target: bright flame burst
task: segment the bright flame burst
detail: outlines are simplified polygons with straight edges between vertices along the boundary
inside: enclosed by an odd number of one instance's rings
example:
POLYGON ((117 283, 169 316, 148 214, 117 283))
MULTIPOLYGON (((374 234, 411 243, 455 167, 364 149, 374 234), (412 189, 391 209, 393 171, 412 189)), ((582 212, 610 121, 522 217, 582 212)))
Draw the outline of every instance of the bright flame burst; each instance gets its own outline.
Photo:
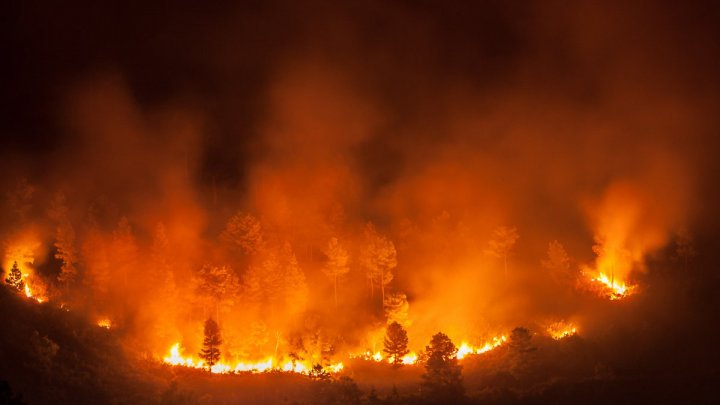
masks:
MULTIPOLYGON (((264 360, 257 362, 237 362, 234 367, 228 364, 222 363, 218 363, 210 367, 211 372, 217 374, 244 372, 260 373, 264 372, 275 371, 292 372, 302 374, 307 374, 311 367, 301 362, 294 361, 289 361, 283 364, 275 364, 273 357, 269 357, 264 360)), ((201 369, 208 368, 203 360, 197 360, 190 357, 185 357, 180 354, 180 343, 177 343, 170 348, 169 356, 163 358, 164 362, 170 365, 201 369)), ((343 370, 344 365, 340 362, 327 366, 326 370, 332 373, 337 373, 343 370)))
MULTIPOLYGON (((507 342, 507 338, 504 334, 493 338, 484 344, 485 345, 475 347, 464 341, 461 344, 458 348, 456 359, 462 359, 470 354, 480 354, 488 352, 498 347, 507 342)), ((379 351, 373 352, 369 350, 361 354, 357 355, 350 354, 350 358, 355 359, 361 359, 366 361, 383 362, 392 363, 393 361, 392 357, 384 357, 379 351)), ((405 365, 412 365, 416 364, 419 358, 418 354, 414 352, 411 352, 401 358, 401 363, 405 365)))
POLYGON ((29 275, 25 273, 22 274, 22 279, 24 283, 24 293, 27 298, 29 298, 33 299, 39 303, 43 303, 43 302, 47 301, 47 297, 41 296, 34 294, 29 284, 29 283, 28 279, 29 275))
POLYGON ((480 354, 485 353, 494 349, 498 347, 507 342, 507 338, 504 334, 503 336, 494 337, 489 341, 482 346, 475 347, 464 341, 461 344, 458 349, 457 356, 458 359, 462 359, 470 354, 480 354))
POLYGON ((622 282, 609 277, 600 271, 599 276, 593 279, 593 281, 601 283, 605 288, 608 292, 608 297, 612 300, 618 300, 626 297, 632 294, 636 286, 629 286, 622 282))
POLYGON ((107 329, 110 329, 112 326, 112 321, 108 318, 103 318, 97 321, 97 326, 107 329))
POLYGON ((549 326, 546 330, 552 339, 559 340, 571 336, 577 335, 577 327, 571 323, 567 324, 563 322, 558 322, 549 326))
POLYGON ((415 364, 417 362, 418 356, 415 352, 411 352, 410 353, 402 357, 401 360, 402 364, 407 365, 415 364))

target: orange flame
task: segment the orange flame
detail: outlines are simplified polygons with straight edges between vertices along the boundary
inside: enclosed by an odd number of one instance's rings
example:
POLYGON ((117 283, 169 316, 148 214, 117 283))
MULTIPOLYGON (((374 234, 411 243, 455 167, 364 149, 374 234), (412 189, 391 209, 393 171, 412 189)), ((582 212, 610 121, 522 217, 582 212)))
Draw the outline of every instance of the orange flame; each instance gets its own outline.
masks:
POLYGON ((551 338, 558 340, 577 334, 577 328, 574 324, 570 323, 567 324, 563 322, 557 322, 547 327, 546 331, 547 331, 551 338))
POLYGON ((101 318, 101 319, 97 321, 97 326, 107 329, 110 329, 112 326, 112 322, 109 318, 105 317, 106 318, 101 318))
MULTIPOLYGON (((211 372, 217 374, 221 374, 243 372, 260 373, 274 371, 292 372, 302 374, 307 374, 311 368, 309 365, 302 362, 294 362, 290 361, 280 365, 275 365, 275 360, 271 355, 264 360, 257 362, 240 361, 236 363, 234 367, 229 364, 221 362, 210 367, 211 372)), ((203 360, 190 357, 185 357, 180 354, 180 343, 175 343, 171 348, 168 356, 164 357, 163 361, 167 364, 175 366, 181 366, 200 369, 207 368, 207 366, 203 360)), ((332 373, 337 373, 343 370, 344 366, 342 362, 329 365, 325 368, 332 373)))
POLYGON ((462 359, 470 354, 480 354, 485 353, 494 349, 498 347, 507 342, 507 337, 504 335, 493 337, 491 341, 486 342, 483 346, 476 347, 471 345, 465 341, 462 342, 458 349, 457 355, 457 359, 462 359))

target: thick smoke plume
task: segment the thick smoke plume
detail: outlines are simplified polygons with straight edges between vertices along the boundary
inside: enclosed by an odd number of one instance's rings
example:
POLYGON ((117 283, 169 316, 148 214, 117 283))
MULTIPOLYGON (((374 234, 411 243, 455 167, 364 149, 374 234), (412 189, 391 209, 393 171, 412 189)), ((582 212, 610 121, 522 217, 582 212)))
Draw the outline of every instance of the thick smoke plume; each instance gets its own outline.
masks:
MULTIPOLYGON (((558 319, 589 318, 586 291, 576 286, 600 272, 626 283, 647 270, 646 259, 674 242, 677 234, 696 227, 706 213, 701 201, 713 155, 708 133, 717 99, 687 72, 708 62, 671 30, 690 30, 693 38, 702 38, 703 25, 691 28, 669 19, 670 12, 646 13, 629 5, 622 15, 586 4, 516 7, 494 2, 481 21, 469 21, 464 8, 422 2, 414 8, 403 2, 333 5, 320 2, 307 8, 289 2, 282 14, 259 5, 196 18, 193 35, 168 36, 152 22, 137 21, 147 41, 132 37, 108 43, 109 63, 87 60, 77 74, 58 77, 62 84, 47 107, 47 148, 29 155, 20 144, 1 153, 12 168, 4 172, 4 271, 17 260, 46 297, 97 318, 110 317, 126 334, 129 348, 160 356, 176 341, 195 353, 200 347, 203 321, 211 316, 221 323, 227 356, 253 360, 293 354, 313 358, 379 347, 387 318, 407 326, 413 350, 420 350, 435 331, 444 330, 452 339, 482 341, 523 324, 542 327, 558 319), (327 276, 328 245, 333 237, 347 250, 349 271, 337 280, 338 302, 334 303, 334 281, 327 276), (397 264, 368 277, 368 245, 385 255, 379 241, 392 242, 397 264), (564 246, 571 263, 564 281, 542 263, 553 240, 564 246)), ((166 26, 185 27, 186 15, 172 15, 166 26)), ((67 21, 82 18, 68 11, 67 21)))

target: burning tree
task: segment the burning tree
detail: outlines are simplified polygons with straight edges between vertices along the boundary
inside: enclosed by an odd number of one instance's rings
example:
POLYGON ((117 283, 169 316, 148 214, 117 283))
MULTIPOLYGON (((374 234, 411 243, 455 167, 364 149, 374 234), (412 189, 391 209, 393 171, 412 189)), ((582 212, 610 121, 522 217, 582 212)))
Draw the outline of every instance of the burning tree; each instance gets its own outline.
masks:
POLYGON ((219 347, 222 343, 222 340, 219 327, 217 323, 212 318, 208 318, 204 325, 204 334, 203 347, 199 355, 201 359, 203 359, 210 369, 215 364, 219 361, 221 354, 219 347))
POLYGON ((219 238, 225 242, 241 250, 244 254, 249 256, 258 252, 264 245, 262 225, 260 221, 253 215, 246 213, 237 213, 229 219, 223 232, 219 238))
POLYGON ((464 396, 464 388, 462 382, 461 367, 458 363, 457 356, 457 349, 448 336, 441 332, 439 332, 432 337, 430 345, 426 347, 425 354, 427 359, 425 365, 426 373, 422 375, 422 390, 425 396, 433 402, 446 403, 451 403, 460 401, 464 396))
POLYGON ((207 264, 200 269, 197 279, 197 292, 207 300, 214 302, 216 315, 219 321, 220 311, 220 306, 229 300, 239 287, 239 282, 229 266, 218 266, 207 264))
POLYGON ((495 229, 493 232, 494 237, 489 243, 488 249, 486 249, 486 253, 494 257, 503 259, 504 271, 505 277, 507 277, 508 263, 508 257, 519 236, 516 227, 509 228, 504 226, 502 226, 495 229))
POLYGON ((402 357, 410 353, 407 347, 408 343, 407 333, 398 322, 393 322, 387 326, 386 336, 384 340, 384 351, 388 356, 392 358, 392 363, 396 366, 402 365, 402 357))
POLYGON ((391 282, 393 278, 392 270, 397 266, 397 253, 393 242, 378 233, 372 223, 368 223, 365 230, 365 246, 361 254, 360 259, 370 283, 371 292, 371 296, 374 296, 374 286, 376 281, 380 283, 383 304, 385 304, 385 286, 391 282))
POLYGON ((15 289, 19 291, 23 291, 25 284, 22 278, 22 274, 18 266, 17 262, 14 262, 12 267, 5 281, 9 285, 15 289))
POLYGON ((332 237, 329 241, 325 253, 327 257, 327 261, 323 269, 323 271, 328 277, 332 279, 334 287, 334 297, 335 305, 337 308, 337 288, 338 278, 348 273, 349 269, 348 263, 349 257, 347 250, 342 246, 336 237, 332 237))

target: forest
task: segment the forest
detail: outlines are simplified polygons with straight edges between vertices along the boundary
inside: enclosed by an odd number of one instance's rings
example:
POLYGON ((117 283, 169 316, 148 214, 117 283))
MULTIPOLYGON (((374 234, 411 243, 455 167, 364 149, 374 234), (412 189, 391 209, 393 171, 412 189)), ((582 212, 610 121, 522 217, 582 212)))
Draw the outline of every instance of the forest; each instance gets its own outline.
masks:
POLYGON ((719 103, 717 9, 710 1, 684 5, 564 2, 309 1, 225 2, 200 7, 192 2, 98 5, 82 0, 74 7, 30 1, 4 6, 8 47, 0 136, 0 403, 308 403, 710 403, 720 371, 716 258, 719 103))

